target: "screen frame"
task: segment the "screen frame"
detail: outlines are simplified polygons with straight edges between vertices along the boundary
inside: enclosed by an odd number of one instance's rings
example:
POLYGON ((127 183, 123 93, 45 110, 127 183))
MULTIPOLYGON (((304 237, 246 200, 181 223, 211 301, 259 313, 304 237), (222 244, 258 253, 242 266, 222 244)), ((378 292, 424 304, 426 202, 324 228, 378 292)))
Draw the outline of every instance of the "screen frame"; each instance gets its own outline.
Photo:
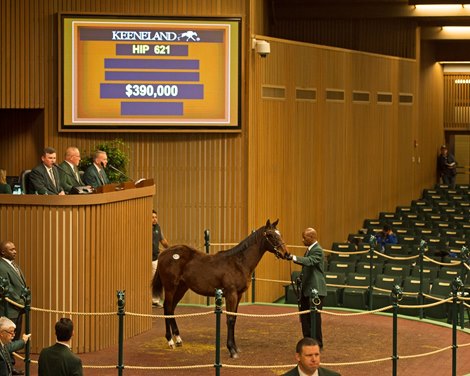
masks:
MULTIPOLYGON (((242 76, 243 72, 242 61, 242 42, 243 26, 242 17, 155 17, 136 15, 76 13, 58 12, 58 60, 58 132, 122 132, 126 133, 137 132, 168 132, 174 133, 181 132, 186 133, 203 132, 240 133, 242 129, 242 97, 243 91, 241 86, 243 81, 242 76), (226 22, 234 23, 238 26, 233 37, 238 45, 233 48, 237 55, 231 62, 229 58, 226 64, 230 64, 230 70, 235 69, 236 77, 228 78, 237 83, 235 93, 231 93, 228 89, 226 100, 236 105, 235 113, 236 119, 230 124, 200 124, 196 125, 184 122, 176 124, 169 124, 163 123, 156 125, 102 124, 65 124, 65 87, 64 87, 66 71, 65 60, 66 60, 64 43, 66 43, 64 34, 65 22, 71 20, 92 20, 100 21, 119 20, 119 22, 139 22, 146 21, 158 23, 166 21, 169 25, 180 23, 188 24, 192 22, 215 24, 226 22)), ((73 64, 69 62, 69 69, 73 68, 73 64)))

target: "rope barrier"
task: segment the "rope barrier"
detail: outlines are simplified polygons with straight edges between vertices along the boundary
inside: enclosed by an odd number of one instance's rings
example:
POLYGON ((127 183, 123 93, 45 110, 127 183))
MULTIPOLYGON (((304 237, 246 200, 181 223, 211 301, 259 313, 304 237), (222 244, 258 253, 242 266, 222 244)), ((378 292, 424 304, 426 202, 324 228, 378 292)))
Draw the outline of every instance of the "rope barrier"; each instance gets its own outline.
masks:
MULTIPOLYGON (((154 367, 134 366, 129 366, 127 365, 123 368, 127 369, 140 370, 167 370, 188 369, 194 369, 209 368, 213 368, 215 364, 204 364, 202 365, 190 365, 186 366, 182 365, 178 366, 170 366, 154 367)), ((116 368, 116 366, 113 367, 116 368)))
POLYGON ((416 259, 420 256, 416 255, 412 256, 390 256, 380 252, 374 250, 374 253, 382 257, 393 260, 409 260, 416 259))
POLYGON ((44 312, 49 313, 62 314, 67 315, 88 316, 88 315, 93 316, 116 316, 116 312, 105 312, 101 313, 97 312, 92 313, 82 312, 67 311, 61 310, 44 309, 42 308, 31 307, 31 311, 44 312))
POLYGON ((130 316, 141 317, 162 318, 184 318, 202 316, 203 316, 215 313, 213 311, 209 311, 198 313, 183 314, 177 315, 163 315, 143 314, 131 312, 126 311, 125 314, 130 316))
MULTIPOLYGON (((287 316, 300 315, 310 313, 310 310, 298 311, 286 313, 278 314, 250 314, 235 312, 231 312, 224 310, 221 312, 229 316, 253 317, 266 318, 287 317, 287 316)), ((316 312, 320 313, 324 312, 321 309, 316 312)))
POLYGON ((448 263, 439 262, 433 259, 428 257, 429 256, 424 255, 423 258, 424 259, 433 263, 438 264, 436 265, 447 266, 457 266, 461 264, 461 261, 455 261, 448 263))
POLYGON ((25 307, 25 306, 21 304, 14 301, 7 297, 5 297, 5 300, 11 304, 21 309, 24 309, 25 307))
POLYGON ((259 278, 255 278, 256 281, 271 282, 280 283, 291 284, 291 281, 278 280, 270 279, 259 278))

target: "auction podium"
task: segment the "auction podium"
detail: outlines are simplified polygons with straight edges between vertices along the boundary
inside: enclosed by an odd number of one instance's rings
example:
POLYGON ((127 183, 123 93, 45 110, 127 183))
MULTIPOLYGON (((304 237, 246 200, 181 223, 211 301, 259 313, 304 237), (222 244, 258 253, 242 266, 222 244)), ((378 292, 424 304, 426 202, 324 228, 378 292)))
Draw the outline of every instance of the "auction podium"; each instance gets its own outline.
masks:
MULTIPOLYGON (((61 317, 70 317, 75 323, 75 334, 72 341, 72 350, 79 353, 96 351, 118 343, 117 290, 125 290, 125 310, 134 313, 151 314, 151 252, 152 242, 151 216, 155 191, 153 180, 149 179, 139 187, 128 185, 114 186, 113 190, 102 193, 60 196, 40 195, 0 195, 0 240, 12 240, 16 244, 17 253, 16 260, 25 275, 32 296, 31 327, 32 336, 31 351, 37 354, 42 348, 55 343, 54 324, 61 317)), ((151 329, 151 317, 125 316, 125 339, 151 329)))

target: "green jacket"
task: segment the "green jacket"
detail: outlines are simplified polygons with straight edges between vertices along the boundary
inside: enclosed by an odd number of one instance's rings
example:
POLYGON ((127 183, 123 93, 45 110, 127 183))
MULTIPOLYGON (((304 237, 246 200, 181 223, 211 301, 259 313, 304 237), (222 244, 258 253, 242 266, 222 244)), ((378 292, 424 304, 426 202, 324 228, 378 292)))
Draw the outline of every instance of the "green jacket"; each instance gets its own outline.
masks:
MULTIPOLYGON (((26 286, 25 279, 20 269, 20 275, 14 269, 7 261, 0 257, 0 278, 6 278, 9 283, 9 298, 14 301, 20 304, 25 304, 21 296, 22 291, 26 286)), ((4 316, 11 319, 15 319, 22 313, 19 308, 2 300, 0 303, 0 316, 4 316)))
POLYGON ((302 265, 301 277, 302 281, 302 292, 303 296, 309 297, 311 289, 317 289, 319 296, 327 296, 326 283, 324 272, 324 253, 317 241, 306 253, 304 257, 296 256, 295 263, 302 265))
MULTIPOLYGON (((72 167, 64 160, 59 166, 63 169, 59 169, 59 174, 63 189, 66 193, 70 193, 73 187, 78 186, 82 186, 84 185, 81 179, 79 174, 77 180, 76 173, 72 167)), ((78 174, 78 168, 77 171, 78 174)))

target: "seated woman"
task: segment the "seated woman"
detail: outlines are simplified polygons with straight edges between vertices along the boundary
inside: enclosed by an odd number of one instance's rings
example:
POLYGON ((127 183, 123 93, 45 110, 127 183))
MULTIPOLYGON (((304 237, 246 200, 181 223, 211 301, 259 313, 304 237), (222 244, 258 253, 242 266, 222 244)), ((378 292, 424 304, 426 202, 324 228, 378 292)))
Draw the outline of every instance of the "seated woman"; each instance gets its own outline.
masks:
POLYGON ((9 184, 7 184, 6 177, 6 170, 2 169, 0 169, 0 194, 11 194, 12 192, 11 188, 9 184))

